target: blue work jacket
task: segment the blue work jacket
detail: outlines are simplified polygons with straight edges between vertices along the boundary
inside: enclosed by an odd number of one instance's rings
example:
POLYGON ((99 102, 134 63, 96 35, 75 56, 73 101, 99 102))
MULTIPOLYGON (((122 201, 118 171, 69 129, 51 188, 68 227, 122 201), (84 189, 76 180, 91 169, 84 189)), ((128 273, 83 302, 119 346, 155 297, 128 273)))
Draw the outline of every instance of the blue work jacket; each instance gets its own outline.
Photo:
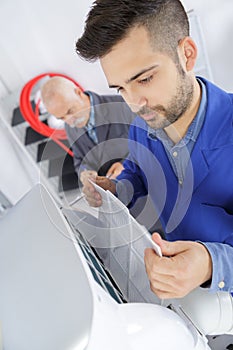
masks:
POLYGON ((125 169, 117 180, 128 179, 133 186, 134 192, 132 203, 140 196, 150 193, 151 198, 160 217, 166 238, 171 241, 182 240, 201 241, 208 249, 212 258, 213 270, 211 290, 219 290, 219 285, 224 286, 221 290, 233 292, 233 272, 231 268, 233 261, 233 125, 233 94, 229 94, 202 78, 207 90, 207 105, 204 123, 194 146, 183 183, 179 183, 171 165, 166 152, 160 140, 149 137, 147 124, 141 118, 137 117, 131 127, 129 135, 129 143, 130 157, 124 163, 125 169), (225 284, 219 284, 222 280, 225 284))

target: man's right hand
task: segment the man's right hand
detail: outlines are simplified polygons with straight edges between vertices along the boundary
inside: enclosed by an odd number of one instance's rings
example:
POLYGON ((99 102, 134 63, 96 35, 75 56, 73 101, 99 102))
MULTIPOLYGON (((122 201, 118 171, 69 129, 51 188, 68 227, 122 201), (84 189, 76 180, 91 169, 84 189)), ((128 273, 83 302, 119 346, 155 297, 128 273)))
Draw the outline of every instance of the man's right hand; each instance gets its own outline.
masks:
MULTIPOLYGON (((84 184, 83 188, 83 192, 85 195, 86 200, 88 201, 89 205, 94 207, 98 207, 102 205, 102 198, 100 194, 89 181, 85 181, 84 184)), ((116 193, 116 186, 114 182, 107 178, 102 176, 97 176, 93 179, 93 183, 94 182, 105 190, 108 190, 114 194, 116 193)))

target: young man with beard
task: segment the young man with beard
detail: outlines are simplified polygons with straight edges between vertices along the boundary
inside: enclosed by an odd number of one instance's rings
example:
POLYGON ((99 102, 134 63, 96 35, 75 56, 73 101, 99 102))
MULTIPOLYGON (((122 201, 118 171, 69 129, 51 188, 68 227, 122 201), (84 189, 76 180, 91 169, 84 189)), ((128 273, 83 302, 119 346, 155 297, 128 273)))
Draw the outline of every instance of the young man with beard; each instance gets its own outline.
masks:
MULTIPOLYGON (((161 248, 164 257, 159 257, 150 249, 145 250, 145 263, 152 290, 161 299, 183 297, 199 286, 207 286, 210 291, 220 291, 233 292, 233 275, 232 271, 233 251, 233 117, 233 96, 223 91, 205 79, 196 77, 193 71, 197 56, 197 46, 189 36, 189 25, 187 16, 183 7, 179 0, 124 0, 120 1, 108 0, 97 0, 88 15, 84 33, 76 45, 78 55, 90 61, 99 59, 110 88, 115 88, 138 116, 130 128, 129 142, 130 156, 124 163, 124 170, 117 178, 117 183, 100 177, 96 179, 96 183, 118 195, 123 202, 131 205, 137 197, 149 193, 160 217, 167 241, 163 240, 156 232, 152 237, 161 248)), ((101 197, 87 181, 83 190, 90 205, 97 206, 101 205, 101 197)))

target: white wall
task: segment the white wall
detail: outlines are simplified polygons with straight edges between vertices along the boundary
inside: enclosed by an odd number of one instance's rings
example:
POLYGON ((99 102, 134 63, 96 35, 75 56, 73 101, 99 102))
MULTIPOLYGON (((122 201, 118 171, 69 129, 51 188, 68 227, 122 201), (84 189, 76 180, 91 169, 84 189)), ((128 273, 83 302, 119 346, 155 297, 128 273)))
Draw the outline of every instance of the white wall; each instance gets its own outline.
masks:
POLYGON ((183 0, 183 3, 186 9, 194 9, 200 19, 210 64, 213 75, 214 82, 228 91, 233 91, 233 71, 232 67, 233 57, 233 47, 232 43, 233 27, 233 22, 232 18, 233 12, 233 0, 210 0, 212 1, 204 0, 183 0))
POLYGON ((100 73, 96 77, 97 65, 89 65, 85 62, 79 60, 75 52, 75 42, 77 38, 81 33, 85 16, 89 9, 90 0, 68 0, 64 1, 48 0, 10 0, 12 1, 0 0, 0 7, 0 78, 11 92, 13 91, 38 74, 46 72, 58 72, 68 74, 87 87, 94 85, 97 90, 101 87, 100 73))
MULTIPOLYGON (((81 61, 77 56, 74 48, 76 39, 81 35, 86 15, 92 2, 91 0, 67 0, 62 2, 55 0, 0 0, 0 96, 19 88, 26 82, 38 74, 51 71, 64 73, 73 77, 86 88, 93 89, 101 93, 109 91, 104 77, 98 63, 92 64, 81 61)), ((187 9, 194 8, 200 17, 214 80, 217 84, 229 90, 233 90, 233 75, 231 65, 233 61, 233 46, 231 42, 233 31, 232 15, 233 11, 233 0, 210 0, 182 0, 187 9)))

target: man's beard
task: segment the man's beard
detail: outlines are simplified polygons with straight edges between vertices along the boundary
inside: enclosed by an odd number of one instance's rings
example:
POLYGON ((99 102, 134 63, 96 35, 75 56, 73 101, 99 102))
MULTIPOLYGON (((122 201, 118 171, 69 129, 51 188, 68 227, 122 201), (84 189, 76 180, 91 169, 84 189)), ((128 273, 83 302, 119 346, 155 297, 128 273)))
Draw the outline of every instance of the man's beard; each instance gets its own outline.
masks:
POLYGON ((136 113, 142 117, 147 115, 151 115, 150 119, 145 121, 151 128, 155 129, 159 129, 164 128, 175 122, 187 111, 191 104, 193 99, 194 89, 192 81, 180 67, 178 70, 178 75, 179 75, 177 88, 175 95, 171 99, 167 107, 161 105, 157 105, 153 107, 144 106, 136 113))

